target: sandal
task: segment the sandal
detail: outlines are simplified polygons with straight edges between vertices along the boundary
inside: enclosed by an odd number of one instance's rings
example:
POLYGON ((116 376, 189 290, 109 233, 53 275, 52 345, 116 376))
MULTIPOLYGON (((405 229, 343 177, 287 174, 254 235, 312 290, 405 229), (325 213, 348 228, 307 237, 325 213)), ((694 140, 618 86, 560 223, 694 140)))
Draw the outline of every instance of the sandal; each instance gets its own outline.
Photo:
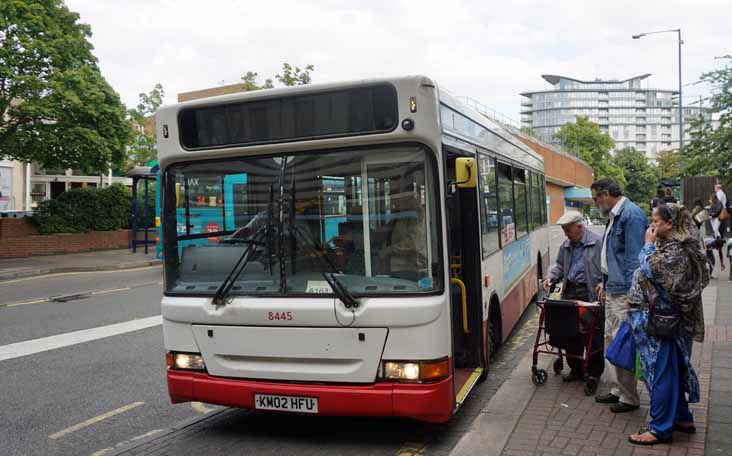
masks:
POLYGON ((639 429, 638 433, 634 435, 639 437, 647 433, 652 435, 655 439, 654 441, 642 440, 637 438, 633 438, 633 434, 627 438, 629 442, 636 445, 646 446, 650 446, 658 444, 669 443, 673 440, 671 436, 665 439, 661 439, 648 428, 644 426, 644 428, 639 429))
POLYGON ((696 428, 692 422, 692 424, 687 426, 683 426, 676 422, 674 422, 673 426, 673 430, 679 432, 687 434, 695 434, 696 432, 696 428))

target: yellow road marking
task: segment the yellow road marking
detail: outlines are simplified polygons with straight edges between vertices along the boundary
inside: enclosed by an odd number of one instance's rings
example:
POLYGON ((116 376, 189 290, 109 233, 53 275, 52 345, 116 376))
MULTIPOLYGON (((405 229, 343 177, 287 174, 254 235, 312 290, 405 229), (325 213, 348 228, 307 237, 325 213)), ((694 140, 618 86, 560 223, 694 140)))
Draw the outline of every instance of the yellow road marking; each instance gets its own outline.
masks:
POLYGON ((134 272, 152 269, 157 269, 161 267, 161 265, 154 266, 144 266, 139 268, 106 270, 100 271, 88 271, 68 272, 62 273, 44 274, 14 279, 0 282, 0 286, 19 282, 45 278, 49 278, 73 275, 94 274, 104 274, 117 273, 134 272))
MULTIPOLYGON (((122 291, 126 291, 130 290, 134 288, 140 288, 145 286, 156 285, 160 285, 162 284, 161 280, 156 282, 148 282, 131 286, 111 289, 99 290, 87 292, 78 293, 83 295, 87 294, 92 296, 116 292, 122 291)), ((52 301, 57 297, 48 297, 46 298, 36 299, 34 300, 17 302, 6 304, 0 304, 0 308, 5 307, 13 307, 32 304, 45 303, 52 301)))
POLYGON ((143 400, 138 402, 135 402, 97 416, 72 426, 50 435, 49 438, 54 440, 76 431, 83 429, 116 415, 131 410, 144 404, 143 400))
POLYGON ((402 446, 397 452, 397 456, 417 456, 424 455, 426 451, 427 447, 427 442, 405 442, 402 446))
MULTIPOLYGON (((124 291, 129 290, 132 288, 130 287, 122 287, 120 288, 110 289, 94 291, 89 294, 93 295, 97 295, 115 292, 120 291, 124 291)), ((152 284, 154 283, 149 283, 152 284)))
POLYGON ((207 407, 202 403, 200 402, 191 402, 191 407, 196 411, 200 413, 205 414, 209 413, 216 409, 207 407))

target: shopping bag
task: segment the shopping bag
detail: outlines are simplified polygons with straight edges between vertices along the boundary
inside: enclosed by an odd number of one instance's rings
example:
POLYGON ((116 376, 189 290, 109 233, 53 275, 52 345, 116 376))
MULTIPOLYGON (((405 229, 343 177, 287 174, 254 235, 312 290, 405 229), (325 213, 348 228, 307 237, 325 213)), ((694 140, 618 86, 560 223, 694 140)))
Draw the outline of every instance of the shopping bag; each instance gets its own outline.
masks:
POLYGON ((631 372, 635 372, 636 362, 636 353, 635 344, 629 324, 624 320, 607 349, 606 357, 610 363, 631 372))
POLYGON ((635 371, 635 375, 636 379, 640 380, 644 380, 644 375, 642 367, 640 363, 640 358, 639 354, 636 354, 635 371))

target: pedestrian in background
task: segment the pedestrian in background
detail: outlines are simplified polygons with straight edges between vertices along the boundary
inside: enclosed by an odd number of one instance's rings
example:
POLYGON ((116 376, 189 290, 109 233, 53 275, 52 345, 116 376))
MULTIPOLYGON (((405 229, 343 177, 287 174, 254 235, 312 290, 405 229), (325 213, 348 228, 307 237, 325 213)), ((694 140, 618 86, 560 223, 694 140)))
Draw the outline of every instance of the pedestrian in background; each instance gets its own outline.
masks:
MULTIPOLYGON (((604 284, 599 287, 599 293, 605 304, 605 347, 609 345, 624 320, 628 309, 626 297, 634 271, 639 267, 638 254, 643 246, 645 233, 648 226, 647 218, 643 210, 624 196, 617 183, 605 178, 594 182, 591 187, 593 201, 608 219, 603 236, 601 256, 601 268, 604 275, 604 284)), ((611 404, 611 411, 617 413, 632 411, 638 408, 640 404, 635 374, 608 364, 605 369, 611 376, 609 383, 611 387, 609 394, 595 396, 596 402, 611 404)))
POLYGON ((716 184, 715 187, 715 194, 724 207, 728 206, 727 205, 727 199, 726 195, 723 190, 721 184, 716 184))
POLYGON ((719 217, 720 221, 719 233, 721 238, 725 239, 729 237, 729 227, 731 223, 730 218, 730 207, 729 207, 732 202, 728 200, 725 193, 722 188, 721 184, 715 184, 715 194, 722 206, 722 210, 719 217))
POLYGON ((720 238, 721 236, 719 228, 721 224, 720 217, 722 210, 724 207, 716 194, 714 193, 710 195, 709 202, 709 215, 711 222, 713 233, 714 238, 720 238))
POLYGON ((657 206, 663 202, 664 195, 664 191, 662 187, 658 187, 656 192, 656 196, 651 202, 651 209, 655 209, 657 206))
POLYGON ((673 191, 671 187, 666 187, 664 192, 663 203, 677 203, 678 201, 673 195, 673 191))
MULTIPOLYGON (((543 282, 544 290, 549 291, 552 283, 562 282, 562 298, 590 302, 597 301, 597 287, 602 284, 601 260, 602 238, 585 226, 583 217, 578 211, 568 211, 556 223, 561 226, 567 239, 561 245, 557 254, 556 261, 549 271, 548 278, 543 282)), ((582 336, 577 336, 565 341, 564 348, 567 354, 574 357, 567 357, 567 362, 570 368, 570 372, 562 377, 564 382, 569 382, 583 379, 584 375, 582 358, 585 346, 582 336)), ((598 335, 592 342, 589 352, 596 352, 589 356, 587 376, 598 381, 604 370, 603 339, 598 335)))
POLYGON ((639 256, 641 267, 635 272, 628 297, 630 308, 626 322, 643 370, 643 377, 650 396, 650 424, 629 437, 630 442, 639 445, 649 445, 671 442, 673 431, 691 434, 696 432, 693 416, 689 408, 688 402, 698 402, 700 398, 699 382, 690 360, 693 341, 704 342, 704 321, 701 294, 709 282, 709 275, 692 222, 683 206, 675 204, 662 204, 653 212, 653 223, 646 233, 644 246, 639 256))

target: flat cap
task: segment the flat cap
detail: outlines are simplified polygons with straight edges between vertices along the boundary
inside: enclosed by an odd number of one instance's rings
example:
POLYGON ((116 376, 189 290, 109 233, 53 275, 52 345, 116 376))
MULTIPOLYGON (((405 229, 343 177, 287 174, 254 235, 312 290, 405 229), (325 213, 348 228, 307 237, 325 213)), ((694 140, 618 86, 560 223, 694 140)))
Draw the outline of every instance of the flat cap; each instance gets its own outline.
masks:
POLYGON ((556 224, 561 226, 570 224, 579 223, 583 223, 583 218, 582 214, 576 211, 569 211, 564 214, 557 220, 556 224))

